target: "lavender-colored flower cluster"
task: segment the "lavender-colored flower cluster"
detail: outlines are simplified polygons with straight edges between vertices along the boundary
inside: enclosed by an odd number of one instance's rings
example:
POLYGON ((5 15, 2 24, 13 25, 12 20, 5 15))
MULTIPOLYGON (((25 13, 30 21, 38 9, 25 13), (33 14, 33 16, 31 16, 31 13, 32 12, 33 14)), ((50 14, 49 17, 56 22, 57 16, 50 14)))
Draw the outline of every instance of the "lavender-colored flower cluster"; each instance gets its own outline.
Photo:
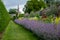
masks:
POLYGON ((25 19, 21 20, 16 19, 15 21, 17 24, 24 25, 24 27, 34 32, 34 33, 40 37, 44 38, 44 40, 59 40, 60 36, 60 24, 54 25, 56 24, 50 23, 45 23, 41 21, 37 21, 25 19))

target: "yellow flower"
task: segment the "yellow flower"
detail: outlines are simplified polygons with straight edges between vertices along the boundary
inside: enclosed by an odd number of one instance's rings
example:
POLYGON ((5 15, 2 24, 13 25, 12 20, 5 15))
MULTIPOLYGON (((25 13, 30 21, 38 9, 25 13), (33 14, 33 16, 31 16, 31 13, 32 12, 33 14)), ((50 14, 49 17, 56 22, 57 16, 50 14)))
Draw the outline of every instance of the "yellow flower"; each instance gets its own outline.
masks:
POLYGON ((53 23, 54 22, 52 17, 51 22, 53 23))
POLYGON ((56 24, 58 24, 60 20, 60 16, 59 19, 57 16, 55 20, 56 24))

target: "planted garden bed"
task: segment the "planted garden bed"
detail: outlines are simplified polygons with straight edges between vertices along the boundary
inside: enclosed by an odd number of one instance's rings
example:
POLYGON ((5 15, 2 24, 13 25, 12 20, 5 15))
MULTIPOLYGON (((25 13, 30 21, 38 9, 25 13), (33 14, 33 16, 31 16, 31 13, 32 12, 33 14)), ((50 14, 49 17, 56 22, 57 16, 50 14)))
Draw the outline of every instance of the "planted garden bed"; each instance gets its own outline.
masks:
POLYGON ((59 40, 60 36, 60 30, 59 32, 60 28, 60 24, 54 25, 56 24, 50 23, 45 23, 41 21, 27 20, 29 19, 18 20, 18 19, 14 21, 18 24, 20 24, 24 26, 24 27, 32 31, 41 38, 43 39, 44 37, 44 40, 59 40))

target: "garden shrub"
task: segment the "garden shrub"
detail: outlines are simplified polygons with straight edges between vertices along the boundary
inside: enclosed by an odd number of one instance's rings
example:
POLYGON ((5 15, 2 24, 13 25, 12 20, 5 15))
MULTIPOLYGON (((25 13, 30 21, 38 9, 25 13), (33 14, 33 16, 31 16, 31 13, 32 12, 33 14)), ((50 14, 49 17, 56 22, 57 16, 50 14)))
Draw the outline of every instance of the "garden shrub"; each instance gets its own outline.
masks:
POLYGON ((9 15, 2 1, 0 0, 0 32, 2 32, 6 27, 10 19, 9 15))
POLYGON ((19 17, 24 17, 24 14, 20 14, 19 17))

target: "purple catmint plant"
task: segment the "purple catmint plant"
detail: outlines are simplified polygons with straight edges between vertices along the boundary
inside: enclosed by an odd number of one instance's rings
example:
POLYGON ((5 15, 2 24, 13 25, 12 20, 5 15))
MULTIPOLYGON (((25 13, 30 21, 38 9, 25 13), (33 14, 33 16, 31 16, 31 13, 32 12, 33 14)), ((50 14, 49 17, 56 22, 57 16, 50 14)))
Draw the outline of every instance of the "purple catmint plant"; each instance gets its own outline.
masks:
POLYGON ((41 21, 30 20, 26 19, 20 20, 16 19, 15 22, 18 24, 22 25, 26 28, 32 31, 37 35, 40 37, 44 38, 46 40, 59 40, 60 36, 60 23, 56 25, 56 30, 53 23, 45 23, 41 21))

